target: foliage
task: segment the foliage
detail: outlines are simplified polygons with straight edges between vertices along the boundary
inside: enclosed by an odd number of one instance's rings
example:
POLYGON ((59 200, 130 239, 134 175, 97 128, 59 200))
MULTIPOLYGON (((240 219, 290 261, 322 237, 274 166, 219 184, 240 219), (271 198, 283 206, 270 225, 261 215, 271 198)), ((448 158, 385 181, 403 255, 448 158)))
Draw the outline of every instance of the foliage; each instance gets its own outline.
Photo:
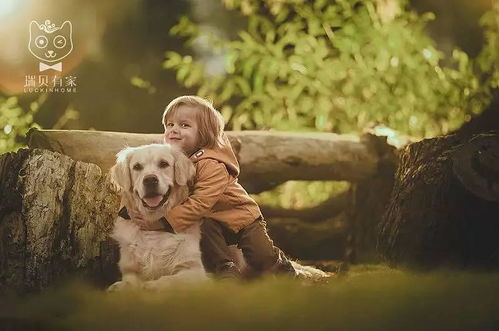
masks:
MULTIPOLYGON (((27 132, 32 128, 42 129, 40 125, 34 121, 34 117, 47 99, 48 94, 41 94, 38 98, 30 103, 26 111, 18 102, 18 97, 11 97, 5 98, 0 96, 0 154, 8 152, 14 152, 21 148, 26 147, 27 142, 26 139, 27 132)), ((52 129, 63 129, 67 126, 68 122, 79 119, 80 115, 79 111, 75 109, 70 105, 66 108, 64 112, 52 126, 52 129)))
POLYGON ((87 285, 69 286, 26 297, 3 297, 0 317, 6 329, 87 330, 239 330, 438 330, 496 330, 499 320, 499 278, 497 273, 479 274, 460 272, 439 272, 423 274, 415 274, 378 266, 362 266, 353 268, 341 277, 335 277, 327 284, 305 284, 293 279, 270 278, 246 283, 219 282, 186 288, 176 286, 163 293, 153 293, 141 291, 126 293, 105 293, 87 285))
POLYGON ((27 132, 30 128, 35 127, 39 128, 39 125, 35 123, 33 118, 45 98, 43 95, 37 100, 31 103, 28 110, 24 110, 18 103, 17 97, 10 97, 6 98, 0 96, 0 154, 7 152, 17 151, 20 148, 24 146, 24 141, 27 132))
POLYGON ((289 209, 294 209, 309 208, 319 204, 331 197, 349 189, 349 183, 343 181, 339 182, 321 181, 313 181, 309 182, 301 181, 287 181, 287 182, 270 191, 265 192, 252 196, 260 204, 264 204, 268 206, 279 207, 289 209))
POLYGON ((480 84, 485 87, 491 87, 488 89, 484 89, 485 96, 478 94, 474 98, 484 97, 486 98, 490 96, 490 89, 496 89, 499 89, 499 2, 493 2, 493 9, 488 12, 481 18, 480 23, 484 27, 485 41, 485 45, 476 60, 477 71, 482 74, 480 84))
POLYGON ((489 100, 491 87, 497 86, 497 68, 498 12, 496 7, 483 18, 486 29, 487 44, 475 62, 462 51, 455 49, 451 59, 446 58, 435 46, 424 30, 426 23, 433 18, 432 14, 419 15, 406 9, 405 1, 389 0, 340 0, 333 2, 322 0, 307 1, 301 0, 278 1, 274 0, 224 0, 227 7, 247 15, 247 28, 234 40, 225 40, 211 30, 203 29, 184 16, 170 33, 186 38, 189 45, 201 45, 211 50, 211 56, 224 59, 223 73, 213 70, 213 61, 168 51, 163 67, 175 70, 179 81, 187 87, 197 87, 198 94, 212 99, 234 130, 247 129, 306 130, 331 131, 341 133, 357 131, 373 123, 382 122, 403 133, 418 137, 432 136, 446 133, 458 127, 473 114, 479 113, 489 100))
POLYGON ((130 79, 130 81, 131 85, 137 87, 137 88, 145 90, 148 94, 152 94, 156 93, 156 89, 151 83, 151 82, 145 80, 137 76, 135 76, 130 79))

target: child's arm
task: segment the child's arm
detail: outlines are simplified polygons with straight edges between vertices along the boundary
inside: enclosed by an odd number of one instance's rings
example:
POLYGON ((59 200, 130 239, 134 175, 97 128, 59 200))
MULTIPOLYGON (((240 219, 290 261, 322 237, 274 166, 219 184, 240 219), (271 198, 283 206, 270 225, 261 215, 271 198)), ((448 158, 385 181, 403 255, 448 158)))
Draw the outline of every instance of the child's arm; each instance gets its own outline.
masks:
POLYGON ((224 192, 229 182, 230 177, 224 164, 212 159, 204 159, 199 161, 198 160, 196 179, 193 192, 182 204, 173 208, 166 213, 166 218, 176 232, 181 232, 196 222, 198 222, 203 216, 207 215, 213 206, 224 192))

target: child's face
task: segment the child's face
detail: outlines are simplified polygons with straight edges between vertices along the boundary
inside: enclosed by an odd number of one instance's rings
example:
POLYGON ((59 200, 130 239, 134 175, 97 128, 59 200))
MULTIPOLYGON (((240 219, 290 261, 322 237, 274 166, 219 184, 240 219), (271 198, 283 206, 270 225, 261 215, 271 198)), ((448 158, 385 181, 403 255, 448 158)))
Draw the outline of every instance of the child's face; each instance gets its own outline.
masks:
POLYGON ((164 137, 164 142, 180 147, 185 154, 189 156, 197 150, 199 146, 199 138, 198 127, 196 117, 197 109, 184 105, 180 105, 173 116, 171 116, 166 119, 164 137))

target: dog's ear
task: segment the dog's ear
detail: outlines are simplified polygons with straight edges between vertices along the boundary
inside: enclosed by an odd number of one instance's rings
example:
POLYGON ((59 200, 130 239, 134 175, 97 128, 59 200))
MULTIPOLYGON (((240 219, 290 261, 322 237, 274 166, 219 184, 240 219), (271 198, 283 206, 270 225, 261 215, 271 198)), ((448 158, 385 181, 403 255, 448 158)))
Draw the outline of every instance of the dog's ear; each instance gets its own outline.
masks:
POLYGON ((183 186, 187 185, 191 183, 195 175, 196 171, 195 167, 191 160, 182 152, 176 148, 172 148, 173 153, 175 158, 174 171, 175 177, 175 181, 178 185, 183 186))
POLYGON ((125 148, 116 154, 116 162, 114 166, 110 170, 110 178, 112 183, 118 187, 120 191, 131 191, 131 183, 130 172, 128 162, 129 164, 129 153, 131 150, 131 148, 125 148))

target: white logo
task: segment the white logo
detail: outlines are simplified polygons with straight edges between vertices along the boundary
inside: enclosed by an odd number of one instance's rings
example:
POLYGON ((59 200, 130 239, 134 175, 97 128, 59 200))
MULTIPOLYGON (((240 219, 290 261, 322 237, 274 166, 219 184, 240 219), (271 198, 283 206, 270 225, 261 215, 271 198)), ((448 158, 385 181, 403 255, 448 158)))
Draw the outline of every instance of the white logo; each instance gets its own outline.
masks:
POLYGON ((73 49, 72 30, 72 25, 70 21, 65 21, 62 25, 58 27, 48 19, 43 24, 39 24, 35 21, 31 21, 29 30, 30 34, 28 48, 31 53, 42 62, 39 63, 39 71, 52 70, 62 72, 62 62, 49 65, 48 63, 58 62, 70 54, 73 49))
POLYGON ((24 90, 25 93, 75 93, 77 89, 77 77, 72 75, 66 76, 62 76, 59 74, 63 69, 61 60, 70 54, 73 49, 72 30, 72 25, 70 21, 65 20, 61 26, 57 26, 48 19, 42 24, 38 24, 35 20, 30 22, 29 31, 30 35, 28 48, 32 55, 36 57, 40 61, 38 67, 39 71, 38 75, 31 74, 25 75, 24 90), (52 69, 53 73, 47 74, 52 69))

